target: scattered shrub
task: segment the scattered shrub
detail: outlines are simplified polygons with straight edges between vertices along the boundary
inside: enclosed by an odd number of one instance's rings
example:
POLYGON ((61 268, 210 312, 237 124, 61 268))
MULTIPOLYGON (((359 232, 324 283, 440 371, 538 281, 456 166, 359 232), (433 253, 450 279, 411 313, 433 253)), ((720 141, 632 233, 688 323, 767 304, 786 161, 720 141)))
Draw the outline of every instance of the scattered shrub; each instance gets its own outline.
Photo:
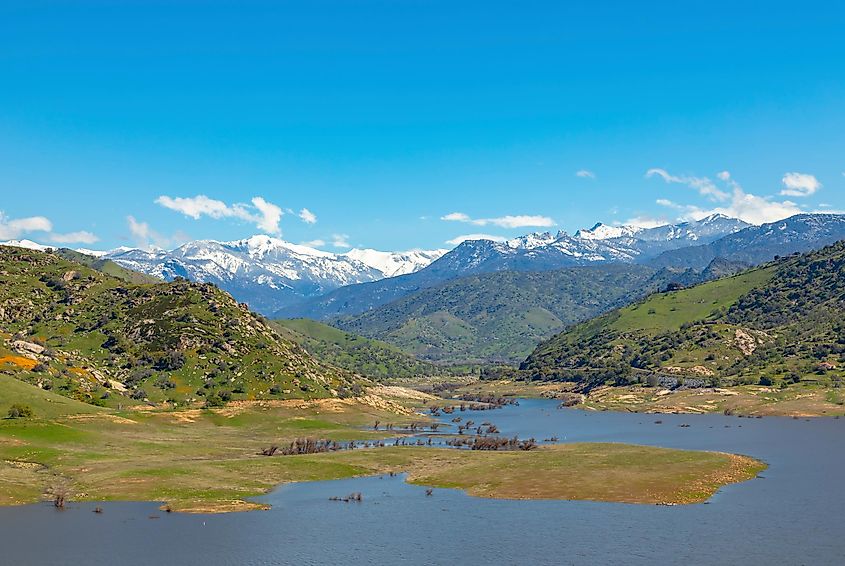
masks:
POLYGON ((15 403, 9 408, 8 413, 8 418, 14 419, 23 418, 30 418, 34 416, 34 411, 30 406, 25 404, 15 403))

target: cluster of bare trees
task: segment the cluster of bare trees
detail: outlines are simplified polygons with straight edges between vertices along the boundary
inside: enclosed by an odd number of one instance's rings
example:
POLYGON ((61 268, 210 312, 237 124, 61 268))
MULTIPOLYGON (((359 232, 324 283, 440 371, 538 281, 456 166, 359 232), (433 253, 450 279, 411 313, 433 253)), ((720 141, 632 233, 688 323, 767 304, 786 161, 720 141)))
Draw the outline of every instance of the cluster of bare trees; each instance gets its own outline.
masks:
POLYGON ((393 446, 432 446, 433 442, 432 438, 430 436, 426 439, 419 438, 415 439, 402 439, 398 438, 394 440, 393 446))
POLYGON ((463 402, 457 405, 448 405, 443 407, 435 406, 429 407, 429 411, 432 416, 440 416, 441 412, 444 414, 452 414, 457 410, 463 412, 468 410, 473 411, 481 411, 485 410, 498 409, 508 405, 519 405, 518 401, 514 398, 500 397, 490 394, 486 395, 476 394, 464 394, 457 398, 463 402))
POLYGON ((333 440, 308 438, 297 438, 286 447, 282 448, 280 452, 283 455, 312 454, 337 451, 349 448, 349 444, 354 444, 354 441, 347 444, 338 442, 333 440))
POLYGON ((262 450, 260 454, 266 456, 272 456, 276 454, 285 455, 293 455, 314 454, 347 450, 352 450, 360 448, 368 448, 383 447, 387 445, 383 440, 338 442, 334 440, 309 438, 297 438, 287 446, 283 448, 273 445, 266 449, 262 450))
POLYGON ((498 408, 510 405, 519 405, 517 398, 498 396, 491 394, 463 394, 457 398, 463 401, 470 401, 484 404, 490 406, 489 408, 498 408))
MULTIPOLYGON (((428 431, 432 432, 436 432, 442 424, 437 422, 431 423, 423 423, 411 422, 404 428, 397 428, 392 424, 385 425, 384 429, 385 431, 414 434, 428 431)), ((373 428, 379 431, 380 421, 375 421, 373 428)))
POLYGON ((345 497, 337 497, 337 496, 328 498, 330 501, 349 502, 363 502, 363 495, 359 492, 354 492, 345 497))
POLYGON ((476 436, 469 438, 454 438, 447 441, 446 444, 455 447, 466 447, 472 450, 488 450, 497 451, 520 450, 527 451, 536 448, 537 444, 534 438, 525 440, 521 440, 516 437, 509 438, 497 436, 476 436))

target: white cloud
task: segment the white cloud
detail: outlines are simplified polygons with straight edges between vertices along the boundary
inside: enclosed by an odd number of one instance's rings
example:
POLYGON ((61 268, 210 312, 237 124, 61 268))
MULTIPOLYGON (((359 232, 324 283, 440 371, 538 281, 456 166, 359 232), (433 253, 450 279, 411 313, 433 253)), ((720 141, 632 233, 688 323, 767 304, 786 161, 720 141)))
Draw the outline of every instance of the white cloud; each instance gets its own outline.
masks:
POLYGON ((154 201, 164 207, 181 213, 196 220, 203 216, 207 216, 214 219, 229 218, 237 218, 255 224, 257 228, 269 234, 281 235, 281 230, 279 225, 283 212, 280 207, 260 197, 251 198, 251 205, 240 203, 228 204, 222 201, 210 198, 205 195, 199 195, 192 197, 173 197, 162 195, 154 201))
MULTIPOLYGON (((710 208, 691 205, 679 204, 671 200, 663 198, 657 199, 657 204, 675 210, 679 212, 678 220, 699 220, 713 214, 722 214, 743 220, 752 224, 762 224, 775 221, 804 212, 796 203, 787 200, 781 201, 774 200, 770 197, 760 196, 745 192, 743 188, 733 179, 728 171, 723 171, 717 175, 720 180, 726 183, 730 191, 726 205, 710 208)), ((697 178, 703 182, 711 182, 706 178, 697 178)), ((654 173, 663 177, 661 173, 654 173)))
POLYGON ((134 216, 130 215, 127 218, 127 223, 134 243, 139 249, 149 250, 155 247, 162 248, 167 248, 171 242, 169 238, 151 229, 148 223, 139 221, 134 216))
POLYGON ((503 217, 488 219, 479 225, 491 224, 506 228, 533 227, 550 227, 555 225, 554 220, 548 217, 535 215, 519 215, 513 216, 509 215, 503 217))
POLYGON ((677 204, 670 200, 665 198, 660 198, 656 200, 657 204, 661 206, 678 209, 683 208, 682 206, 677 204))
POLYGON ((348 240, 349 236, 345 234, 332 234, 332 246, 339 248, 351 248, 352 246, 350 245, 348 240))
POLYGON ((708 213, 720 213, 741 219, 752 224, 760 224, 777 221, 803 212, 796 203, 789 201, 778 202, 767 198, 744 192, 741 188, 735 188, 730 207, 714 210, 708 213))
POLYGON ((441 217, 441 220, 446 221, 471 222, 473 221, 467 214, 458 212, 453 212, 441 217))
POLYGON ((454 212, 441 217, 442 221, 453 221, 467 223, 479 226, 493 225, 505 228, 544 227, 550 227, 555 225, 554 220, 548 217, 536 215, 509 215, 493 218, 474 219, 462 212, 454 212))
POLYGON ((252 217, 258 228, 270 234, 281 234, 281 230, 279 224, 283 213, 280 207, 266 201, 261 197, 254 197, 251 202, 255 208, 259 211, 259 215, 252 217))
POLYGON ((10 219, 0 210, 0 239, 4 240, 11 239, 18 239, 27 233, 34 232, 50 232, 52 229, 52 224, 50 220, 42 216, 38 216, 15 219, 10 219))
POLYGON ((814 193, 823 186, 814 175, 795 172, 788 172, 782 177, 783 188, 780 192, 780 195, 802 197, 808 197, 814 193))
POLYGON ((54 243, 61 244, 93 244, 100 240, 96 235, 88 231, 78 231, 62 234, 53 233, 49 235, 49 240, 54 243))
POLYGON ((298 214, 300 219, 307 224, 315 224, 317 221, 317 216, 307 208, 302 208, 298 214))
POLYGON ((314 239, 316 240, 305 241, 301 242, 301 245, 309 247, 317 248, 325 246, 326 242, 324 240, 320 239, 314 239))
POLYGON ((498 236, 480 233, 473 234, 467 234, 458 236, 445 242, 446 243, 452 245, 457 245, 465 241, 484 240, 491 240, 497 242, 503 242, 507 240, 507 238, 498 236))
POLYGON ((234 209, 229 207, 225 202, 218 200, 212 199, 204 195, 198 195, 194 197, 171 197, 164 195, 157 197, 155 202, 160 205, 172 210, 179 212, 196 220, 206 215, 216 219, 235 215, 234 209))
POLYGON ((134 242, 139 247, 143 249, 148 249, 150 246, 150 242, 152 231, 147 223, 137 221, 135 217, 130 214, 127 218, 127 223, 134 242))
POLYGON ((596 174, 590 170, 582 169, 578 170, 575 174, 576 176, 581 178, 596 179, 596 174))
MULTIPOLYGON (((665 170, 660 168, 651 168, 646 173, 646 178, 657 176, 661 177, 666 183, 676 183, 685 185, 698 191, 701 195, 706 197, 712 201, 725 201, 730 198, 730 194, 720 189, 709 179, 705 177, 679 176, 672 175, 665 170)), ((719 173, 719 178, 723 180, 722 175, 726 174, 729 176, 728 172, 719 173)))
POLYGON ((45 233, 44 238, 51 243, 62 244, 72 244, 76 243, 91 244, 96 242, 100 239, 94 234, 88 231, 77 231, 63 234, 52 232, 53 224, 49 219, 43 216, 37 216, 15 219, 10 219, 0 210, 0 240, 19 239, 32 232, 40 232, 45 233))

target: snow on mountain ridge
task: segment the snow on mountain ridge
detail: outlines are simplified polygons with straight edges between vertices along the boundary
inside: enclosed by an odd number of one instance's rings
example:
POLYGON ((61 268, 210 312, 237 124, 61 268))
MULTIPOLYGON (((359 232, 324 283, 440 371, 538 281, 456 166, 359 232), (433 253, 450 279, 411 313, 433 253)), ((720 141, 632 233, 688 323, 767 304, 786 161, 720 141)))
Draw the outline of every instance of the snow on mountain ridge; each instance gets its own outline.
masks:
POLYGON ((579 239, 594 240, 602 240, 626 237, 634 237, 643 229, 626 225, 618 226, 611 226, 601 223, 597 223, 590 229, 581 229, 576 232, 574 237, 579 239))
POLYGON ((11 240, 3 242, 0 242, 0 245, 11 247, 15 247, 19 248, 30 249, 38 251, 43 251, 49 248, 49 246, 45 246, 28 239, 18 239, 16 240, 11 240))
POLYGON ((556 236, 551 234, 550 232, 545 232, 543 233, 533 233, 508 240, 504 243, 510 248, 515 249, 532 249, 550 244, 561 236, 562 232, 556 236))
MULTIPOLYGON (((447 277, 480 269, 533 269, 544 266, 588 265, 604 262, 629 262, 640 261, 671 249, 708 242, 748 226, 744 222, 722 216, 713 216, 697 221, 646 229, 627 226, 609 226, 600 223, 571 235, 561 231, 556 234, 548 232, 528 234, 502 242, 487 240, 466 241, 452 250, 386 252, 370 249, 354 249, 341 254, 324 251, 264 235, 231 241, 199 240, 186 243, 172 250, 120 248, 104 253, 87 250, 83 252, 109 259, 127 268, 168 280, 180 277, 200 282, 213 282, 260 312, 275 313, 285 306, 348 285, 371 282, 390 277, 410 274, 429 267, 447 277)), ((39 246, 36 242, 23 241, 12 245, 39 246)))
POLYGON ((382 252, 375 250, 352 250, 344 254, 337 254, 263 235, 258 235, 243 239, 231 241, 199 240, 186 243, 170 251, 156 250, 123 249, 108 253, 103 256, 125 267, 168 280, 181 277, 196 281, 214 283, 260 312, 274 312, 284 305, 346 285, 369 282, 396 275, 417 271, 441 256, 446 250, 400 252, 382 252))
POLYGON ((405 252, 385 252, 372 249, 354 249, 341 255, 358 261, 383 273, 386 278, 411 273, 423 268, 449 251, 444 249, 428 250, 412 250, 405 252))

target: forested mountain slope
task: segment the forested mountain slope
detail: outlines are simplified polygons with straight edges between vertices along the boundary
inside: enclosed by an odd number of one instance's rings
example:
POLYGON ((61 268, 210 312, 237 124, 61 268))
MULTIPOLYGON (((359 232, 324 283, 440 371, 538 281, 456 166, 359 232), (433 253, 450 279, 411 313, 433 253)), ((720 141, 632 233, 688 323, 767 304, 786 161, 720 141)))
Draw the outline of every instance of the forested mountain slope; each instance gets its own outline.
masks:
POLYGON ((319 322, 308 319, 291 319, 274 321, 287 336, 301 345, 316 358, 330 364, 376 380, 395 378, 413 378, 446 375, 451 373, 451 369, 422 361, 402 351, 396 346, 380 341, 353 334, 319 322))
POLYGON ((520 361, 540 342, 569 324, 590 317, 640 296, 648 289, 656 290, 670 281, 685 278, 683 273, 664 271, 656 275, 653 269, 636 265, 607 265, 592 267, 580 267, 544 272, 506 271, 465 277, 423 290, 357 316, 336 320, 335 324, 348 331, 389 342, 423 359, 452 363, 491 361, 520 361))
POLYGON ((754 383, 775 384, 806 380, 838 385, 845 375, 845 243, 840 242, 814 252, 784 258, 753 270, 686 289, 653 295, 646 300, 574 326, 539 346, 523 363, 521 369, 533 378, 574 380, 589 385, 608 383, 624 384, 656 379, 660 376, 673 376, 716 384, 754 383))

